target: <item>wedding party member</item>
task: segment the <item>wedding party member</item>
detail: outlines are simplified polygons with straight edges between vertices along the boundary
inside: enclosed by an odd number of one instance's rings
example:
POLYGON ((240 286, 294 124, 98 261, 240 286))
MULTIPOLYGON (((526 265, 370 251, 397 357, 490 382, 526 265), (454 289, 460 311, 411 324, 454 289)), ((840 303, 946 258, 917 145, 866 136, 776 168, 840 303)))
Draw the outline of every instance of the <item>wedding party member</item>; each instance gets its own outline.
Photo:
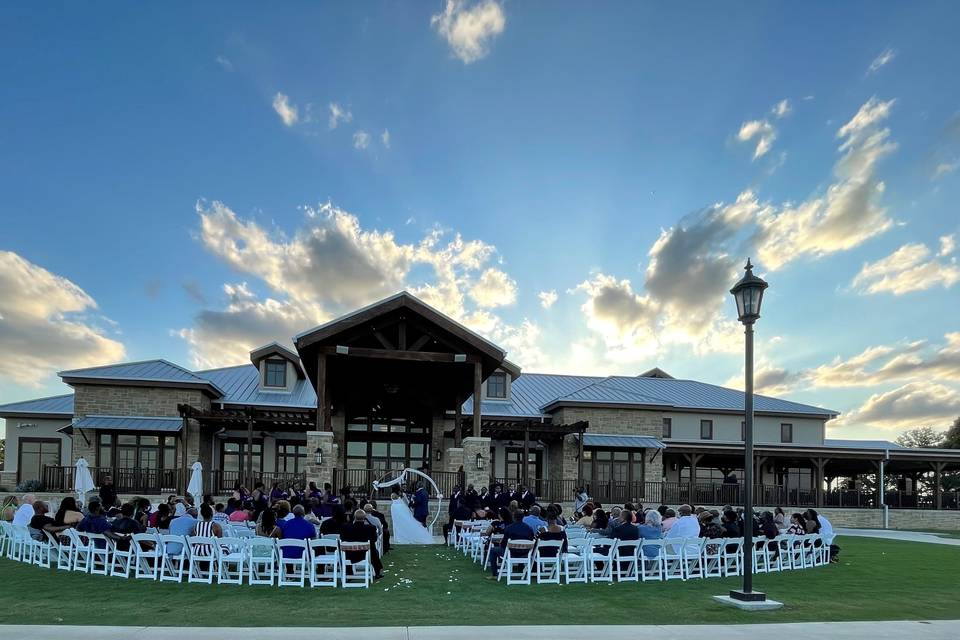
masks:
POLYGON ((458 485, 454 487, 452 492, 448 501, 448 507, 447 511, 448 515, 448 520, 442 529, 444 541, 448 539, 449 533, 452 528, 463 500, 463 495, 460 486, 458 485))
POLYGON ((422 482, 419 482, 414 496, 413 505, 413 512, 414 518, 426 528, 426 521, 428 514, 428 495, 424 487, 422 482))
POLYGON ((396 545, 413 544, 433 544, 433 537, 423 524, 414 518, 407 501, 403 496, 393 493, 391 497, 392 540, 396 545))
MULTIPOLYGON (((375 571, 374 580, 382 579, 382 562, 376 547, 377 535, 375 527, 367 521, 367 514, 363 509, 358 509, 353 514, 354 518, 353 522, 344 525, 341 532, 341 541, 350 542, 368 542, 370 546, 370 562, 375 571)), ((364 559, 364 552, 354 552, 346 551, 347 558, 352 562, 358 562, 364 559)))
POLYGON ((372 508, 369 512, 374 516, 379 519, 383 526, 382 531, 383 552, 386 553, 390 550, 390 539, 391 537, 389 525, 385 515, 379 512, 376 501, 372 500, 368 503, 372 508))
POLYGON ((521 485, 521 488, 519 502, 523 508, 529 510, 536 502, 536 494, 530 489, 521 485))

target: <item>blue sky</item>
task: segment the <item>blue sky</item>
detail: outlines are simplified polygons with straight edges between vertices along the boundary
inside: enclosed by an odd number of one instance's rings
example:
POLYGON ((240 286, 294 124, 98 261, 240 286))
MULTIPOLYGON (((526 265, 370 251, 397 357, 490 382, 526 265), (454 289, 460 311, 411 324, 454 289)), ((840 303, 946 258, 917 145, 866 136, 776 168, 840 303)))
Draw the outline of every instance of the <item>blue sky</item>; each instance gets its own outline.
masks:
POLYGON ((279 8, 247 3, 167 6, 118 3, 82 10, 69 4, 0 9, 4 64, 0 72, 0 218, 0 403, 64 391, 54 372, 113 360, 161 357, 195 368, 242 362, 248 350, 405 287, 505 346, 526 371, 634 374, 658 365, 676 376, 736 385, 741 373, 740 333, 727 292, 748 254, 771 284, 758 334, 758 382, 768 392, 841 410, 834 435, 892 437, 909 426, 945 426, 960 413, 960 332, 955 238, 960 230, 960 94, 955 3, 740 3, 729 5, 485 2, 288 3, 279 8))

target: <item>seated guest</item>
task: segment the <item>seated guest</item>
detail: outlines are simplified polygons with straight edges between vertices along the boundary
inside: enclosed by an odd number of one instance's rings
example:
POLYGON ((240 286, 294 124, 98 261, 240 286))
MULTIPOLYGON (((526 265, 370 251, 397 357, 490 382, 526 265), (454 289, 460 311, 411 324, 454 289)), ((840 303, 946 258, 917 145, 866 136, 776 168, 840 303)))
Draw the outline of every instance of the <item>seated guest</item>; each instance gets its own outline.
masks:
MULTIPOLYGON (((282 539, 289 539, 310 540, 316 538, 316 530, 313 524, 306 521, 304 517, 305 513, 304 509, 302 505, 296 505, 291 513, 291 518, 286 521, 281 521, 279 524, 282 534, 282 539)), ((284 557, 289 558, 297 558, 303 556, 302 552, 295 549, 284 548, 283 553, 284 557)))
POLYGON ((377 517, 373 515, 373 505, 368 502, 363 507, 364 512, 367 514, 366 521, 376 529, 378 538, 383 536, 383 522, 377 517))
POLYGON ((277 525, 275 512, 271 509, 267 509, 262 514, 259 522, 256 528, 256 536, 280 539, 282 536, 282 531, 277 525))
POLYGON ((662 514, 662 519, 661 524, 664 535, 668 532, 677 520, 677 514, 673 509, 667 508, 662 514))
POLYGON ((679 506, 677 510, 678 516, 664 535, 664 538, 694 538, 699 537, 700 531, 700 524, 697 518, 692 515, 692 509, 690 505, 685 504, 679 506))
POLYGON ((167 525, 169 524, 170 510, 170 506, 168 502, 163 502, 158 505, 156 510, 152 511, 148 518, 147 523, 147 527, 160 528, 158 524, 163 517, 167 520, 167 525))
POLYGON ((104 515, 102 507, 99 501, 91 501, 88 506, 88 514, 77 524, 76 530, 80 532, 101 534, 111 529, 111 525, 104 515))
MULTIPOLYGON (((378 580, 382 578, 383 565, 376 547, 377 535, 376 528, 367 521, 366 511, 358 509, 353 514, 353 522, 343 525, 341 532, 341 542, 368 542, 370 546, 370 562, 375 572, 374 579, 378 580)), ((351 562, 363 561, 364 552, 351 552, 345 552, 351 562)))
POLYGON ((636 540, 641 537, 638 527, 632 524, 632 512, 626 509, 621 509, 617 520, 611 520, 607 528, 603 530, 601 536, 622 540, 636 540))
POLYGON ((791 522, 789 527, 787 533, 791 535, 802 535, 806 534, 806 527, 804 515, 800 512, 791 514, 791 522))
POLYGON ((547 528, 547 522, 541 518, 541 510, 539 506, 533 505, 530 509, 530 513, 521 520, 535 532, 537 532, 547 528))
POLYGON ((60 524, 56 524, 55 520, 47 515, 49 511, 49 506, 43 501, 37 500, 33 503, 34 515, 27 526, 32 530, 31 535, 35 540, 46 541, 46 537, 42 532, 48 532, 56 537, 60 532, 72 527, 72 525, 60 524))
POLYGON ((146 528, 148 525, 149 517, 152 507, 151 502, 145 498, 138 498, 134 503, 134 513, 133 518, 146 528))
POLYGON ((271 489, 270 494, 270 499, 271 503, 276 503, 277 501, 287 499, 289 496, 289 494, 280 488, 280 483, 274 482, 271 489))
POLYGON ((487 579, 496 580, 498 573, 498 560, 503 557, 507 547, 508 542, 512 540, 534 540, 535 535, 532 529, 523 522, 523 515, 521 511, 517 510, 513 512, 513 522, 504 527, 501 545, 490 549, 490 558, 492 575, 487 579))
POLYGON ((771 560, 775 560, 779 556, 780 548, 778 543, 773 541, 779 534, 779 530, 775 524, 773 513, 766 511, 761 514, 761 530, 762 534, 766 539, 772 541, 768 543, 768 550, 774 554, 771 560))
POLYGON ((222 503, 215 503, 214 510, 213 521, 217 523, 222 527, 230 522, 228 514, 225 513, 225 505, 222 503))
POLYGON ((702 511, 698 517, 700 528, 700 537, 711 539, 723 538, 725 535, 723 529, 719 523, 715 522, 712 513, 708 511, 702 511))
POLYGON ((77 505, 75 498, 69 496, 62 499, 53 521, 58 525, 63 525, 74 526, 80 522, 84 517, 77 505))
POLYGON ((502 534, 505 527, 512 522, 512 515, 506 507, 501 507, 497 516, 490 515, 490 523, 484 535, 488 537, 495 534, 502 534))
POLYGON ((274 506, 277 513, 278 521, 286 521, 290 520, 294 517, 292 513, 290 503, 286 500, 278 500, 274 506))
POLYGON ((304 518, 313 525, 321 525, 321 520, 316 514, 315 507, 319 506, 318 498, 306 498, 306 503, 304 506, 305 513, 304 518))
POLYGON ((228 515, 228 520, 231 522, 245 522, 251 520, 253 516, 253 506, 254 508, 253 502, 249 501, 239 508, 238 508, 228 515))
POLYGON ((602 509, 597 508, 594 512, 593 522, 591 524, 591 528, 597 530, 604 530, 609 524, 609 518, 606 512, 602 509))
POLYGON ((611 524, 615 524, 620 519, 620 515, 623 509, 618 506, 613 506, 610 510, 608 514, 608 527, 611 524))
POLYGON ((567 521, 563 514, 563 510, 562 506, 558 503, 553 503, 551 506, 553 507, 557 515, 557 524, 563 527, 567 527, 567 521))
POLYGON ((35 513, 33 506, 36 500, 35 494, 23 494, 20 505, 16 511, 12 523, 17 526, 28 526, 31 519, 34 517, 35 513))
POLYGON ((336 535, 340 535, 343 527, 346 523, 346 515, 343 506, 339 504, 332 505, 332 514, 330 518, 324 520, 320 527, 320 532, 321 536, 336 535))
MULTIPOLYGON (((558 522, 557 517, 559 512, 551 505, 546 511, 546 519, 547 525, 545 529, 541 531, 538 536, 539 540, 558 540, 563 542, 559 552, 565 553, 567 548, 567 537, 563 527, 558 522)), ((552 549, 545 549, 540 553, 544 557, 556 557, 556 551, 552 549)))
POLYGON ((577 522, 577 524, 588 528, 592 526, 593 520, 593 507, 589 504, 585 504, 582 509, 582 515, 577 522))
POLYGON ((776 525, 778 529, 783 529, 787 526, 786 521, 785 513, 782 507, 777 506, 775 510, 773 517, 774 524, 776 525))
POLYGON ((821 533, 821 526, 817 516, 817 511, 810 509, 803 513, 805 519, 806 533, 808 534, 821 533))
POLYGON ((214 509, 208 504, 202 504, 200 510, 200 518, 197 522, 194 527, 193 535, 204 537, 223 537, 223 530, 220 524, 214 521, 214 509))
MULTIPOLYGON (((175 512, 176 516, 171 521, 169 527, 169 535, 188 536, 193 535, 197 520, 197 511, 193 506, 188 509, 181 504, 178 504, 175 512)), ((178 554, 182 551, 182 545, 175 543, 168 543, 167 549, 169 553, 178 554)), ((124 532, 113 529, 118 533, 124 533, 124 532)), ((141 531, 135 532, 140 533, 141 531)))
POLYGON ((742 533, 738 521, 739 519, 737 513, 731 509, 728 509, 723 512, 721 524, 724 531, 724 535, 729 538, 738 538, 742 536, 742 533))
MULTIPOLYGON (((645 540, 660 539, 662 536, 661 517, 658 511, 650 509, 645 513, 643 524, 637 527, 640 537, 645 540)), ((656 558, 659 552, 659 548, 655 546, 643 546, 643 552, 644 556, 650 558, 656 558)))
MULTIPOLYGON (((815 530, 810 533, 818 533, 825 537, 832 538, 834 535, 832 524, 827 518, 813 509, 808 509, 804 514, 807 520, 808 530, 810 529, 810 520, 816 521, 815 530)), ((830 543, 830 563, 837 563, 840 547, 834 543, 830 543)), ((818 546, 822 544, 819 540, 814 543, 818 546)))
POLYGON ((390 534, 389 525, 384 515, 378 511, 377 502, 372 499, 368 504, 373 508, 368 512, 379 519, 382 524, 382 544, 384 553, 387 553, 390 549, 390 534))

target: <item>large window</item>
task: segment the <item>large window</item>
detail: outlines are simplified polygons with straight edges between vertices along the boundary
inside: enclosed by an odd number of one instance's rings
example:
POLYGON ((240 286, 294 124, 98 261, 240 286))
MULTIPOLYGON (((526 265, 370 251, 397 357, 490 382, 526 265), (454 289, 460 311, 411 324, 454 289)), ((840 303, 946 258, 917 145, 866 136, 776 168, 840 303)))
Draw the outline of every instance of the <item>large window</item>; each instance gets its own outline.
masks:
POLYGON ((392 469, 412 468, 416 469, 429 468, 431 429, 410 419, 401 418, 390 420, 372 417, 354 417, 347 423, 347 448, 346 465, 348 469, 373 469, 382 472, 392 469))
MULTIPOLYGON (((520 481, 524 479, 523 448, 507 448, 505 451, 505 477, 509 480, 516 481, 520 481)), ((529 449, 527 461, 527 480, 531 481, 542 477, 542 451, 537 449, 529 449)))
POLYGON ((700 438, 706 440, 713 440, 713 420, 700 420, 700 438))
POLYGON ((286 378, 287 364, 285 360, 279 359, 271 359, 264 362, 264 386, 273 387, 286 387, 286 378))
POLYGON ((780 427, 781 429, 781 443, 793 443, 793 425, 789 423, 781 423, 780 427))
POLYGON ((615 485, 623 485, 627 483, 644 481, 645 463, 644 450, 619 450, 591 448, 584 450, 583 469, 584 479, 590 483, 611 483, 615 485))
POLYGON ((143 435, 123 433, 99 433, 97 437, 97 466, 106 468, 151 470, 176 468, 177 437, 172 435, 143 435))
POLYGON ((672 418, 663 418, 663 422, 662 435, 663 438, 672 438, 672 418))
POLYGON ((278 441, 276 453, 276 469, 278 473, 299 473, 305 470, 307 453, 305 441, 278 441))
MULTIPOLYGON (((221 445, 221 452, 222 470, 226 472, 234 472, 243 473, 246 471, 247 449, 247 441, 223 441, 221 445)), ((254 472, 262 472, 263 468, 262 442, 254 441, 251 448, 253 467, 254 472)), ((224 483, 228 479, 224 477, 224 483)))
MULTIPOLYGON (((727 477, 722 470, 716 468, 698 467, 696 471, 695 482, 700 483, 714 483, 716 484, 723 483, 727 477)), ((690 479, 690 466, 684 466, 680 468, 679 479, 681 483, 688 483, 690 479)), ((742 481, 743 477, 743 473, 742 469, 732 469, 729 476, 736 477, 737 481, 742 481)))
POLYGON ((506 374, 503 372, 494 372, 487 378, 487 398, 497 398, 502 399, 507 397, 507 385, 506 374))
POLYGON ((18 482, 22 482, 41 479, 43 465, 55 466, 60 464, 60 447, 61 443, 59 439, 27 438, 19 438, 18 482))

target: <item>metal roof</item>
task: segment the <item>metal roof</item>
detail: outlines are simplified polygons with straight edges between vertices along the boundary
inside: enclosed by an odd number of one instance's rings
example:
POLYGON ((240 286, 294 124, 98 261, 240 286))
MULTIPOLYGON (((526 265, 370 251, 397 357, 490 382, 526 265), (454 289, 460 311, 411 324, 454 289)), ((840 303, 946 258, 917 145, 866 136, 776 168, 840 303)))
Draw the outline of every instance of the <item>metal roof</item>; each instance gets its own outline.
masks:
POLYGON ((905 447, 893 442, 881 440, 861 440, 839 439, 824 439, 824 446, 842 448, 865 448, 888 449, 905 449, 905 447))
POLYGON ((625 435, 585 433, 583 442, 584 446, 610 447, 629 448, 658 449, 665 449, 666 445, 655 437, 649 436, 625 435))
POLYGON ((73 412, 74 397, 73 393, 17 402, 0 405, 0 416, 7 414, 44 414, 72 416, 73 412))
MULTIPOLYGON (((512 380, 509 386, 509 398, 505 400, 483 399, 482 406, 484 415, 512 417, 523 417, 540 418, 543 414, 541 407, 560 396, 571 393, 601 379, 600 377, 544 374, 524 374, 519 378, 512 380)), ((472 397, 464 403, 462 411, 466 415, 471 415, 473 402, 472 397)))
POLYGON ((607 381, 601 381, 589 385, 564 396, 557 398, 550 403, 556 402, 620 404, 627 405, 649 405, 671 407, 671 403, 652 396, 638 393, 628 389, 623 389, 604 383, 607 381))
POLYGON ((176 432, 180 431, 182 427, 182 418, 160 417, 108 416, 88 415, 73 422, 72 427, 82 429, 102 429, 136 431, 153 431, 176 432))
POLYGON ((204 385, 211 385, 215 387, 218 392, 222 392, 216 385, 186 369, 163 359, 158 359, 127 363, 121 363, 97 367, 62 371, 58 375, 65 380, 76 379, 127 380, 204 385))
POLYGON ((264 406, 278 406, 316 409, 316 394, 309 380, 298 378, 290 392, 264 391, 260 385, 260 375, 258 369, 251 364, 245 364, 236 366, 196 372, 197 374, 215 385, 222 390, 223 396, 215 401, 227 404, 244 404, 264 406))

